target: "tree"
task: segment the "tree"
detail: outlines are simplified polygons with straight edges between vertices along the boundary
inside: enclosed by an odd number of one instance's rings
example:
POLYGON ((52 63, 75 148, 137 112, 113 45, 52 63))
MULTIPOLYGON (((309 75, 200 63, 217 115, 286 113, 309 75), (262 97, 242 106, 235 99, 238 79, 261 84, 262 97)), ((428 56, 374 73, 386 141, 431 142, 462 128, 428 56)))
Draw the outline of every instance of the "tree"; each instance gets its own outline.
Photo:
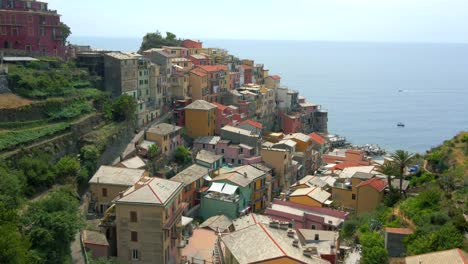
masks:
POLYGON ((0 202, 0 257, 1 263, 14 263, 12 264, 31 263, 28 259, 29 255, 28 251, 30 246, 29 242, 26 237, 21 234, 18 228, 18 216, 15 210, 11 209, 11 205, 7 207, 5 203, 0 202))
POLYGON ((182 146, 178 146, 175 151, 175 159, 177 163, 181 163, 184 164, 190 161, 191 160, 191 156, 190 152, 186 147, 182 146))
POLYGON ((182 42, 180 39, 177 39, 176 35, 170 32, 166 32, 166 37, 163 37, 159 31, 158 31, 151 33, 147 33, 144 37, 139 51, 142 52, 149 49, 154 48, 160 48, 163 46, 180 46, 182 42))
POLYGON ((152 144, 148 149, 148 154, 147 154, 149 159, 154 160, 160 155, 160 151, 159 147, 155 144, 152 144))
POLYGON ((62 40, 64 44, 65 44, 68 38, 71 34, 71 30, 69 26, 62 22, 61 21, 59 25, 60 27, 62 36, 62 40))
POLYGON ((70 189, 61 189, 53 192, 40 200, 31 204, 23 216, 23 225, 27 227, 25 234, 30 237, 33 249, 37 251, 40 258, 47 263, 63 263, 65 258, 70 254, 70 244, 74 239, 76 234, 83 225, 84 221, 78 210, 79 203, 70 189))
POLYGON ((114 120, 119 122, 124 121, 131 121, 135 119, 136 106, 135 99, 132 97, 128 95, 121 95, 112 102, 112 112, 113 118, 114 120))
POLYGON ((21 200, 24 186, 23 179, 22 175, 16 171, 0 166, 0 203, 2 203, 8 208, 6 209, 11 209, 18 208, 21 200))
POLYGON ((51 187, 55 183, 55 179, 56 175, 55 173, 54 166, 52 166, 50 156, 45 154, 39 154, 31 157, 27 156, 23 156, 19 161, 17 165, 18 170, 26 177, 26 181, 27 183, 25 193, 28 195, 34 195, 37 191, 45 189, 51 187))
POLYGON ((409 166, 412 161, 414 154, 407 152, 409 151, 400 150, 396 150, 391 156, 396 165, 399 170, 400 184, 400 194, 402 194, 403 190, 403 180, 404 176, 405 168, 409 166))
POLYGON ((362 257, 359 263, 368 264, 375 264, 388 263, 388 253, 385 248, 384 241, 383 237, 377 232, 372 231, 364 233, 360 236, 360 242, 362 246, 362 257))
POLYGON ((389 187, 390 191, 394 190, 393 189, 391 184, 392 182, 392 178, 390 178, 398 173, 398 171, 394 162, 386 162, 382 164, 377 166, 377 170, 381 173, 387 176, 387 180, 389 187))
POLYGON ((72 155, 68 155, 63 157, 57 162, 55 166, 56 166, 57 177, 63 178, 70 177, 76 178, 77 177, 80 170, 80 162, 77 157, 71 156, 72 155))

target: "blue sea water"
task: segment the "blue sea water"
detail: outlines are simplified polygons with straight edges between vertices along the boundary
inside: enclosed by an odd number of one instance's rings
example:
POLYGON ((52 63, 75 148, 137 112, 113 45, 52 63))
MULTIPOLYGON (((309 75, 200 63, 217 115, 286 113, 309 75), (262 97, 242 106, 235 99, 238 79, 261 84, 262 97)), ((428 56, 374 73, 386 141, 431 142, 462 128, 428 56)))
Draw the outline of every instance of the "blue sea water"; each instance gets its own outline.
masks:
MULTIPOLYGON (((298 91, 310 101, 321 104, 323 108, 329 110, 329 131, 344 136, 354 144, 378 144, 388 150, 405 149, 410 151, 423 153, 430 148, 439 144, 463 130, 468 130, 468 44, 394 43, 323 42, 305 41, 251 40, 212 40, 203 40, 206 47, 218 47, 228 49, 230 53, 240 57, 253 59, 258 63, 262 63, 270 70, 270 74, 280 74, 282 84, 298 91), (406 126, 401 128, 395 125, 402 121, 406 126)), ((74 37, 70 41, 81 44, 89 44, 97 48, 131 51, 137 50, 141 41, 139 38, 113 38, 74 37)))

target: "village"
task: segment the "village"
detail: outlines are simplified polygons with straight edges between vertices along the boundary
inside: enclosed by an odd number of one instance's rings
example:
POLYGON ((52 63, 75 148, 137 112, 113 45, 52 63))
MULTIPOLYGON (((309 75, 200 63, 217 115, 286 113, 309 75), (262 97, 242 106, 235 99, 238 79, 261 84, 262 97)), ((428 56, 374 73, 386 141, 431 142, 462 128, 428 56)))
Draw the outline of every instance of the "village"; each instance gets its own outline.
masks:
POLYGON ((0 242, 7 250, 0 253, 0 262, 11 263, 76 263, 83 264, 149 263, 194 264, 296 263, 356 264, 361 263, 422 264, 431 263, 467 263, 466 164, 468 152, 468 133, 464 132, 423 154, 414 154, 402 149, 389 153, 377 145, 354 146, 328 128, 328 111, 312 98, 306 98, 258 61, 237 57, 223 48, 207 47, 199 40, 178 38, 169 31, 164 38, 159 31, 145 35, 139 51, 105 50, 66 42, 71 30, 45 2, 24 0, 8 1, 0 0, 0 21, 2 40, 0 71, 0 231, 0 242))
MULTIPOLYGON (((221 49, 203 47, 201 42, 189 39, 182 42, 182 47, 165 47, 146 50, 141 55, 136 53, 94 51, 85 46, 76 54, 78 62, 87 67, 104 73, 106 88, 115 95, 128 94, 138 102, 136 120, 142 131, 127 151, 111 166, 101 166, 89 182, 90 194, 89 214, 96 217, 94 230, 84 230, 84 242, 95 258, 113 256, 132 263, 158 260, 162 263, 314 263, 356 263, 360 257, 355 244, 340 244, 339 232, 348 217, 373 211, 381 204, 388 189, 388 178, 399 189, 398 180, 382 173, 378 168, 390 159, 373 159, 362 149, 350 148, 343 138, 329 134, 327 128, 328 114, 320 105, 309 102, 296 91, 282 85, 280 75, 270 75, 263 65, 250 60, 240 60, 221 49), (163 122, 153 122, 169 111, 172 115, 163 122), (185 151, 182 162, 173 162, 185 151)), ((392 244, 399 243, 390 253, 395 257, 404 256, 401 234, 411 230, 387 229, 392 244)), ((401 187, 403 192, 409 187, 406 179, 401 187)))

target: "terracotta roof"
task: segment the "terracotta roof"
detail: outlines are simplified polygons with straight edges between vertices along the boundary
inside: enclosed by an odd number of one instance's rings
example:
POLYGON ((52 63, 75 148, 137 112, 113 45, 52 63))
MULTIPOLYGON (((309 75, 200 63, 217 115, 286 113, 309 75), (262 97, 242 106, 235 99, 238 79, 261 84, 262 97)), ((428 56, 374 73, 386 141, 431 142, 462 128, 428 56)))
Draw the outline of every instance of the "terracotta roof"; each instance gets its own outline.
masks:
POLYGON ((278 75, 271 75, 273 76, 268 76, 275 80, 278 80, 282 78, 278 75))
POLYGON ((413 230, 408 228, 395 228, 387 227, 386 226, 385 231, 389 233, 404 234, 413 234, 413 230))
POLYGON ((227 106, 220 104, 216 102, 212 102, 213 105, 217 106, 217 108, 223 111, 227 108, 227 106))
POLYGON ((246 124, 252 125, 253 126, 259 129, 262 129, 263 127, 264 126, 260 123, 249 119, 247 120, 246 120, 240 123, 241 125, 246 124))
POLYGON ((387 182, 381 179, 374 177, 359 184, 357 187, 361 187, 369 185, 371 187, 380 192, 384 190, 387 185, 387 182))
POLYGON ((360 165, 359 163, 353 162, 345 162, 347 161, 340 163, 336 165, 331 169, 336 170, 344 170, 346 168, 351 167, 355 167, 360 165))
POLYGON ((197 69, 193 69, 195 70, 191 70, 190 73, 192 73, 198 76, 203 77, 207 75, 206 73, 201 71, 197 69))
POLYGON ((196 67, 198 68, 208 72, 226 71, 228 71, 227 67, 224 65, 200 65, 196 67))
POLYGON ((318 134, 314 132, 314 133, 309 134, 309 136, 312 140, 313 141, 316 143, 321 145, 326 143, 328 141, 318 134))

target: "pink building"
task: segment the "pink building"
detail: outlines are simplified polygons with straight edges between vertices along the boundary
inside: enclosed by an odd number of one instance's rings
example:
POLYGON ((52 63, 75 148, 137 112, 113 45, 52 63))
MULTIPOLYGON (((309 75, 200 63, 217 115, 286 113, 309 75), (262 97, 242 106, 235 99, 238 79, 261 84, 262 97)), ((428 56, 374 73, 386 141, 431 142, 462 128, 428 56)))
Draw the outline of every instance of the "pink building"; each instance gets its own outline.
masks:
POLYGON ((193 62, 193 64, 197 66, 202 65, 210 65, 210 58, 207 56, 200 54, 193 54, 186 57, 189 59, 193 62))
POLYGON ((216 134, 220 135, 220 132, 221 128, 227 125, 232 125, 234 126, 238 124, 241 120, 245 119, 243 115, 239 113, 239 109, 237 107, 233 106, 227 106, 214 102, 211 103, 217 106, 216 125, 216 134))
POLYGON ((332 151, 324 155, 323 156, 323 161, 330 164, 335 163, 344 163, 344 162, 352 164, 357 164, 361 166, 366 166, 371 165, 371 160, 366 158, 365 155, 364 151, 360 150, 349 149, 345 151, 341 150, 338 150, 332 151))
POLYGON ((202 48, 202 42, 200 41, 190 39, 186 39, 182 41, 182 47, 187 48, 202 48))
POLYGON ((275 220, 290 222, 293 220, 296 228, 324 230, 338 230, 347 218, 348 214, 349 213, 328 208, 307 206, 277 199, 274 199, 270 207, 266 209, 265 214, 275 220))
POLYGON ((234 166, 247 165, 261 162, 261 157, 255 155, 255 148, 244 144, 230 144, 230 140, 219 140, 216 146, 216 154, 224 155, 224 163, 232 164, 234 166))
POLYGON ((289 134, 301 132, 302 130, 301 116, 298 114, 292 113, 294 114, 287 114, 284 112, 280 111, 278 114, 280 119, 281 129, 285 134, 289 134))

